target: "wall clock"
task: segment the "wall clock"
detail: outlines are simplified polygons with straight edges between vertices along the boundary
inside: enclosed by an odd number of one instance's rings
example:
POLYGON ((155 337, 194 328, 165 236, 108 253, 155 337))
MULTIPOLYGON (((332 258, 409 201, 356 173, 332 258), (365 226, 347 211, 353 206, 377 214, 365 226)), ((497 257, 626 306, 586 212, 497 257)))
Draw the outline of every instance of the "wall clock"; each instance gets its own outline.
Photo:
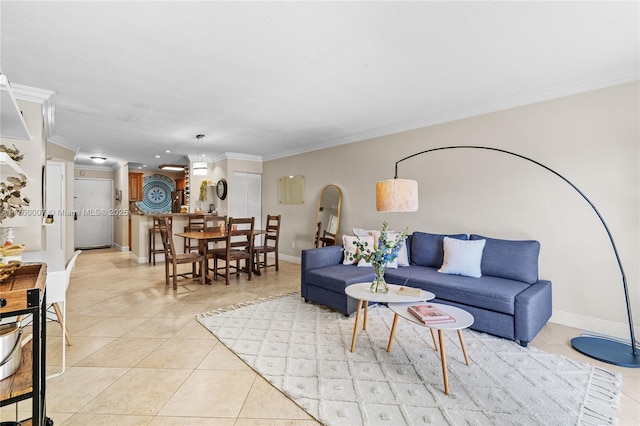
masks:
POLYGON ((222 200, 226 199, 227 193, 227 183, 225 179, 220 179, 222 180, 219 180, 216 186, 216 193, 218 197, 222 200))

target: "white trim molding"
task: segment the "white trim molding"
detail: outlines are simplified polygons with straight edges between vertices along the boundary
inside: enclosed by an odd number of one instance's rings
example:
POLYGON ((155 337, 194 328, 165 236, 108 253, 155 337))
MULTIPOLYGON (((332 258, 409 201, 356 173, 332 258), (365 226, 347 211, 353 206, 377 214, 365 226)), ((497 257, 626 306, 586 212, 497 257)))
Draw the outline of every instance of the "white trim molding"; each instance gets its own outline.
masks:
MULTIPOLYGON (((612 336, 629 341, 630 339, 629 325, 626 323, 615 322, 601 319, 558 310, 553 310, 552 316, 549 322, 571 327, 578 328, 584 331, 597 333, 612 336)), ((634 326, 634 332, 640 334, 640 328, 634 326)))

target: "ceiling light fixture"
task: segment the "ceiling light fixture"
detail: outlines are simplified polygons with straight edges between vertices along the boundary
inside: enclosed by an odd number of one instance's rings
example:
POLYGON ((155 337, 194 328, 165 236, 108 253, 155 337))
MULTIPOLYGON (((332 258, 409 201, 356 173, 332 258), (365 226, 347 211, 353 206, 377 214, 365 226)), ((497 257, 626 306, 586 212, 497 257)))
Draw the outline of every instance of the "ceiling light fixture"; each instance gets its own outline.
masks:
MULTIPOLYGON (((207 163, 202 161, 194 162, 192 167, 193 175, 198 175, 202 176, 207 175, 207 163)), ((203 133, 196 136, 197 140, 198 148, 198 159, 200 160, 202 156, 201 151, 202 144, 202 140, 204 137, 203 133)))
POLYGON ((169 164, 163 164, 159 166, 159 169, 169 171, 183 171, 185 170, 185 166, 181 165, 169 164))
POLYGON ((100 164, 104 163, 107 159, 107 158, 99 156, 91 156, 90 159, 96 163, 100 164))

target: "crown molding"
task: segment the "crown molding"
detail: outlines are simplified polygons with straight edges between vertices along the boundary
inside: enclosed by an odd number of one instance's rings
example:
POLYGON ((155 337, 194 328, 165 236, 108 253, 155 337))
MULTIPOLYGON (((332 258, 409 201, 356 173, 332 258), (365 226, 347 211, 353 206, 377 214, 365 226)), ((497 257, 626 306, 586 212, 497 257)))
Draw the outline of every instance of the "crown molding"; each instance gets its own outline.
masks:
POLYGON ((245 161, 262 162, 263 160, 261 156, 255 155, 243 154, 239 153, 225 152, 224 155, 228 160, 240 160, 245 161))
POLYGON ((55 92, 48 90, 17 84, 12 84, 12 88, 15 98, 21 100, 29 102, 40 103, 42 106, 43 122, 45 133, 45 139, 49 140, 55 136, 55 92))
POLYGON ((640 80, 640 65, 634 64, 595 75, 585 76, 539 87, 532 88, 507 95, 437 113, 419 117, 356 133, 322 143, 320 143, 312 149, 305 149, 291 150, 264 157, 263 161, 268 161, 311 152, 332 147, 430 126, 486 114, 564 97, 628 83, 640 80))
POLYGON ((11 86, 14 96, 18 99, 30 102, 42 103, 46 102, 55 95, 54 91, 27 86, 13 83, 11 83, 11 86))
POLYGON ((250 161, 263 163, 263 159, 262 156, 237 153, 225 152, 225 153, 209 155, 204 157, 200 157, 191 154, 187 155, 188 159, 192 162, 199 161, 204 161, 210 163, 227 160, 233 160, 250 161))

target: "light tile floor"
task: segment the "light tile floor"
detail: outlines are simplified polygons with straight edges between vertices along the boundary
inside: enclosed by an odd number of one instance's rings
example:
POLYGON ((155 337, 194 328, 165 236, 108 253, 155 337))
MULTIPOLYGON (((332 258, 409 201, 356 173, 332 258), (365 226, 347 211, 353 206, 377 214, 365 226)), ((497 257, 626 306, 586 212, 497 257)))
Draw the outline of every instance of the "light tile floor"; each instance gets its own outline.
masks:
MULTIPOLYGON (((67 321, 73 345, 67 348, 67 369, 65 374, 47 381, 47 414, 57 425, 236 425, 314 425, 319 423, 247 366, 195 320, 196 314, 236 304, 300 290, 300 265, 282 262, 278 272, 273 268, 249 281, 243 275, 226 286, 219 280, 212 285, 201 286, 195 281, 183 281, 175 292, 164 285, 164 265, 138 265, 130 260, 130 254, 108 249, 83 251, 78 258, 68 291, 67 321)), ((597 362, 581 355, 570 347, 569 339, 579 334, 579 330, 549 323, 532 343, 535 347, 587 362, 592 362, 624 374, 618 425, 640 425, 640 369, 625 369, 597 362)), ((58 324, 48 323, 47 362, 50 372, 58 371, 61 359, 61 333, 58 324)), ((15 407, 2 407, 1 420, 15 420, 15 407)), ((29 414, 29 402, 20 402, 19 418, 29 414)))

